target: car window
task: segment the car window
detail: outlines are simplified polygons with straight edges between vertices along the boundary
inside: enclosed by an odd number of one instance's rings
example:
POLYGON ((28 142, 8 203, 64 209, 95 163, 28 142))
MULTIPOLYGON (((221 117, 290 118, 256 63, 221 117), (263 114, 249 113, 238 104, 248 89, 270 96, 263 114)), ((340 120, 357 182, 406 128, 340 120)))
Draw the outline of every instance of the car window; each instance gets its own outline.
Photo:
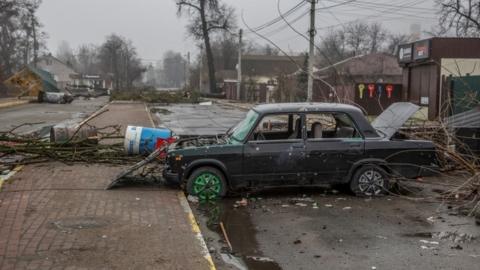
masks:
POLYGON ((253 110, 250 110, 247 114, 245 118, 234 127, 231 131, 231 138, 232 138, 237 141, 243 141, 255 123, 259 115, 258 113, 253 110))
POLYGON ((315 139, 336 138, 340 139, 361 138, 361 135, 358 131, 354 123, 348 115, 344 113, 316 113, 312 114, 306 114, 306 119, 307 139, 315 139))
POLYGON ((268 115, 263 117, 256 127, 250 139, 250 140, 255 141, 287 140, 291 139, 293 140, 302 138, 301 116, 296 114, 276 114, 274 115, 268 115))

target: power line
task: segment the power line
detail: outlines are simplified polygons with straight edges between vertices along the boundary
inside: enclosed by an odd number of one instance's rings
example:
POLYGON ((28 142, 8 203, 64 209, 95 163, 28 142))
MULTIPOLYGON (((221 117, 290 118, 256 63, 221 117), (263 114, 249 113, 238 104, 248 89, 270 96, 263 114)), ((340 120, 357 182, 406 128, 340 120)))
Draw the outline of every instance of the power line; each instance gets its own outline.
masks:
MULTIPOLYGON (((374 19, 377 21, 381 21, 383 20, 378 19, 385 16, 387 12, 397 12, 402 9, 406 7, 415 5, 416 4, 420 4, 416 1, 406 1, 400 5, 396 5, 396 7, 394 8, 385 8, 381 10, 376 10, 380 12, 377 12, 367 15, 362 18, 357 19, 342 23, 328 26, 316 28, 317 30, 321 30, 335 27, 339 26, 343 26, 346 24, 352 23, 356 21, 374 19)), ((400 18, 394 18, 384 19, 383 21, 384 21, 391 20, 400 19, 403 17, 398 17, 400 18)))
MULTIPOLYGON (((253 29, 245 32, 247 33, 252 33, 255 31, 260 31, 273 25, 281 21, 282 20, 280 16, 277 17, 259 26, 250 29, 253 29)), ((307 3, 303 0, 296 5, 284 13, 282 15, 285 17, 287 17, 292 14, 296 12, 299 8, 303 7, 303 6, 307 3)))

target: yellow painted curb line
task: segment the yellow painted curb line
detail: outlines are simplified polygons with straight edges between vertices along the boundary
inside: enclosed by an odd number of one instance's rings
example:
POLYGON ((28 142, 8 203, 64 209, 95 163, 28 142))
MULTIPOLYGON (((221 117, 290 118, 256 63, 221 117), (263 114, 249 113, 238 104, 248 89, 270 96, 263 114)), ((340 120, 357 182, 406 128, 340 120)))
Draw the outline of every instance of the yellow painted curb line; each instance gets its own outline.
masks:
POLYGON ((0 108, 6 108, 29 103, 29 101, 27 100, 21 100, 19 101, 14 101, 10 102, 0 103, 0 108))
POLYGON ((152 127, 153 128, 155 128, 155 123, 153 119, 146 103, 144 103, 145 109, 147 114, 152 127))
POLYGON ((4 176, 0 176, 0 191, 1 191, 4 180, 5 181, 12 177, 16 173, 23 169, 25 167, 22 165, 18 165, 11 171, 6 175, 4 176))
POLYGON ((179 191, 178 196, 179 200, 182 207, 187 215, 189 223, 190 223, 192 232, 194 233, 200 246, 201 247, 204 259, 207 261, 209 269, 212 270, 216 270, 216 268, 214 264, 205 241, 199 227, 197 222, 189 205, 184 193, 179 191))

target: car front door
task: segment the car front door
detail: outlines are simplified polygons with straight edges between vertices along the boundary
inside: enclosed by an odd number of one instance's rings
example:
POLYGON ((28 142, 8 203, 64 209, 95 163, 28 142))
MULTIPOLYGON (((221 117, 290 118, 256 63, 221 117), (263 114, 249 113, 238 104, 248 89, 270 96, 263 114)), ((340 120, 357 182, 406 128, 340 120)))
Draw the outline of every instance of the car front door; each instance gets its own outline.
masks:
POLYGON ((317 184, 337 182, 341 181, 348 173, 352 165, 364 156, 364 140, 351 119, 345 113, 320 113, 316 114, 306 114, 306 127, 307 133, 306 148, 305 174, 308 179, 317 184))
POLYGON ((257 126, 250 136, 248 141, 244 147, 244 179, 248 181, 253 185, 268 186, 300 184, 304 176, 305 146, 303 136, 304 131, 302 121, 302 116, 298 114, 277 114, 264 116, 259 122, 257 126))

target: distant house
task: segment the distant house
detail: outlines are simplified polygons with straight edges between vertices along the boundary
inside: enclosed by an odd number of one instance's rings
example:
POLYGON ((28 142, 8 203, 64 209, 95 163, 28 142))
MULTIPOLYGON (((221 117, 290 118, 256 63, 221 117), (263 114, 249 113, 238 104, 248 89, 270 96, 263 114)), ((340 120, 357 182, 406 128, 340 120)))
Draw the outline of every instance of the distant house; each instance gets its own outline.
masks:
POLYGON ((16 97, 27 96, 37 98, 41 92, 62 92, 58 87, 53 75, 46 71, 35 67, 31 65, 28 65, 18 72, 3 82, 9 88, 10 96, 18 96, 16 97))
POLYGON ((349 58, 326 67, 314 70, 315 80, 314 79, 313 101, 332 102, 338 102, 354 104, 363 108, 369 114, 376 115, 391 104, 403 100, 402 77, 402 69, 399 65, 396 56, 384 53, 373 53, 375 54, 362 55, 349 58))
POLYGON ((66 89, 68 84, 72 83, 71 75, 77 74, 74 69, 69 66, 50 54, 39 58, 36 63, 36 67, 44 70, 52 74, 57 84, 60 89, 66 89))
POLYGON ((273 93, 278 85, 278 80, 279 76, 285 76, 293 73, 303 66, 305 60, 305 56, 295 56, 289 57, 281 55, 242 55, 242 90, 239 98, 236 93, 237 71, 221 71, 217 73, 222 87, 227 99, 244 99, 259 102, 268 102, 271 98, 273 93))

